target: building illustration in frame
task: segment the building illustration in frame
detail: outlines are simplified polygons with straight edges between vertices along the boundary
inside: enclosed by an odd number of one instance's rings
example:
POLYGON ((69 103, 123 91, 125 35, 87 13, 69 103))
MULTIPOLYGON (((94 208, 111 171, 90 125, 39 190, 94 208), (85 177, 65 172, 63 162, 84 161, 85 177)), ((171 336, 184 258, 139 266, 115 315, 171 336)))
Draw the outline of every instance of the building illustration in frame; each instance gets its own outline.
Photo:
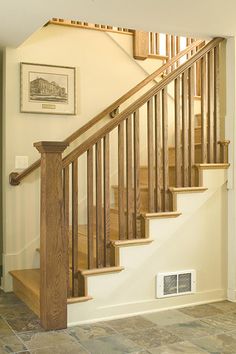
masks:
POLYGON ((61 103, 59 102, 67 103, 68 99, 68 92, 67 94, 68 89, 67 85, 68 79, 66 75, 45 74, 30 72, 29 75, 30 83, 29 88, 29 92, 30 100, 44 101, 49 102, 54 102, 61 103))

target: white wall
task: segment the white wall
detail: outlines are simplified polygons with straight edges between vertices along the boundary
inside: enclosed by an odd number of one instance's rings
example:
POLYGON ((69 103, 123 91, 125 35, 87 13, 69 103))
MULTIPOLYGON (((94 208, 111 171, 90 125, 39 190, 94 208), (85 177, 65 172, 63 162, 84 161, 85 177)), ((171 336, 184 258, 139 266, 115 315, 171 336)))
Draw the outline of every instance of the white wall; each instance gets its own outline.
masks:
MULTIPOLYGON (((8 184, 9 173, 14 170, 15 156, 20 155, 29 156, 29 164, 39 158, 39 154, 33 146, 34 142, 42 140, 62 140, 81 126, 147 76, 146 72, 138 65, 132 57, 132 36, 127 36, 129 51, 123 51, 112 38, 103 32, 49 25, 37 32, 21 46, 16 49, 9 48, 5 49, 4 68, 4 90, 3 139, 4 148, 3 157, 3 179, 4 193, 3 197, 4 209, 4 288, 9 290, 10 284, 9 270, 34 267, 38 265, 37 255, 34 251, 38 245, 39 229, 39 170, 25 179, 20 186, 14 187, 8 184), (45 114, 20 113, 20 62, 24 62, 71 66, 75 66, 77 70, 77 116, 60 116, 45 114)), ((85 177, 80 185, 81 200, 86 192, 85 177)), ((160 60, 151 65, 153 69, 161 65, 160 60)))

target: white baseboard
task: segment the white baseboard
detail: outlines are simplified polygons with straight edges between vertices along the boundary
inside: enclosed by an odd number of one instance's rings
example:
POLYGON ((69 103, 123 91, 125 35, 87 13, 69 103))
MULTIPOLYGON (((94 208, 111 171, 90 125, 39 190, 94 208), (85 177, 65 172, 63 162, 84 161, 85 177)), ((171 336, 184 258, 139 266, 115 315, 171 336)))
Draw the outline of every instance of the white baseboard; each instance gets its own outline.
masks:
POLYGON ((166 299, 153 299, 136 302, 116 304, 117 305, 102 306, 101 302, 99 303, 95 300, 87 301, 89 302, 68 305, 68 326, 72 326, 90 323, 94 323, 100 321, 117 319, 139 315, 168 310, 209 303, 225 300, 226 298, 226 290, 222 289, 211 290, 213 291, 200 292, 190 295, 166 299))
POLYGON ((236 302, 236 290, 234 289, 227 289, 227 298, 229 301, 236 302))

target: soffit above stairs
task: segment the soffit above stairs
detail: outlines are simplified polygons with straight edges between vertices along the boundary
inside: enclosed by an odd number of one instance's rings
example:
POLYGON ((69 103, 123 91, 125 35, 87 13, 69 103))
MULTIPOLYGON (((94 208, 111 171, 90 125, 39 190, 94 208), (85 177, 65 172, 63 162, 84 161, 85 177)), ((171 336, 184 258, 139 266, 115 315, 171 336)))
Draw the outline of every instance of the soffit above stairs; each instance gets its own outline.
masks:
POLYGON ((236 34, 236 24, 235 20, 236 4, 234 0, 228 0, 226 3, 218 0, 199 0, 191 3, 191 7, 188 0, 182 0, 175 2, 168 0, 164 1, 142 0, 131 0, 128 2, 124 0, 116 0, 112 1, 102 0, 71 0, 66 2, 62 0, 40 1, 36 2, 27 0, 16 1, 12 0, 2 0, 0 6, 0 47, 16 47, 23 43, 28 37, 53 17, 60 18, 77 19, 94 23, 101 23, 129 28, 141 29, 147 31, 155 31, 193 36, 193 37, 214 36, 230 36, 236 34))

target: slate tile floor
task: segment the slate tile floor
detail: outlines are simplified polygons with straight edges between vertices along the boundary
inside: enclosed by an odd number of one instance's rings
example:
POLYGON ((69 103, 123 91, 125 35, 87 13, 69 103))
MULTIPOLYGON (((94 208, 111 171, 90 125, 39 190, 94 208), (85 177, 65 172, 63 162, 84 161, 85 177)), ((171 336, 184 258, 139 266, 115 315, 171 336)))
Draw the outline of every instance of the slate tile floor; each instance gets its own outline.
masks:
POLYGON ((66 330, 46 332, 41 328, 38 318, 19 300, 12 294, 5 294, 0 291, 0 353, 38 354, 124 354, 128 353, 137 354, 236 354, 236 304, 225 301, 215 303, 156 313, 87 325, 72 327, 66 330))

